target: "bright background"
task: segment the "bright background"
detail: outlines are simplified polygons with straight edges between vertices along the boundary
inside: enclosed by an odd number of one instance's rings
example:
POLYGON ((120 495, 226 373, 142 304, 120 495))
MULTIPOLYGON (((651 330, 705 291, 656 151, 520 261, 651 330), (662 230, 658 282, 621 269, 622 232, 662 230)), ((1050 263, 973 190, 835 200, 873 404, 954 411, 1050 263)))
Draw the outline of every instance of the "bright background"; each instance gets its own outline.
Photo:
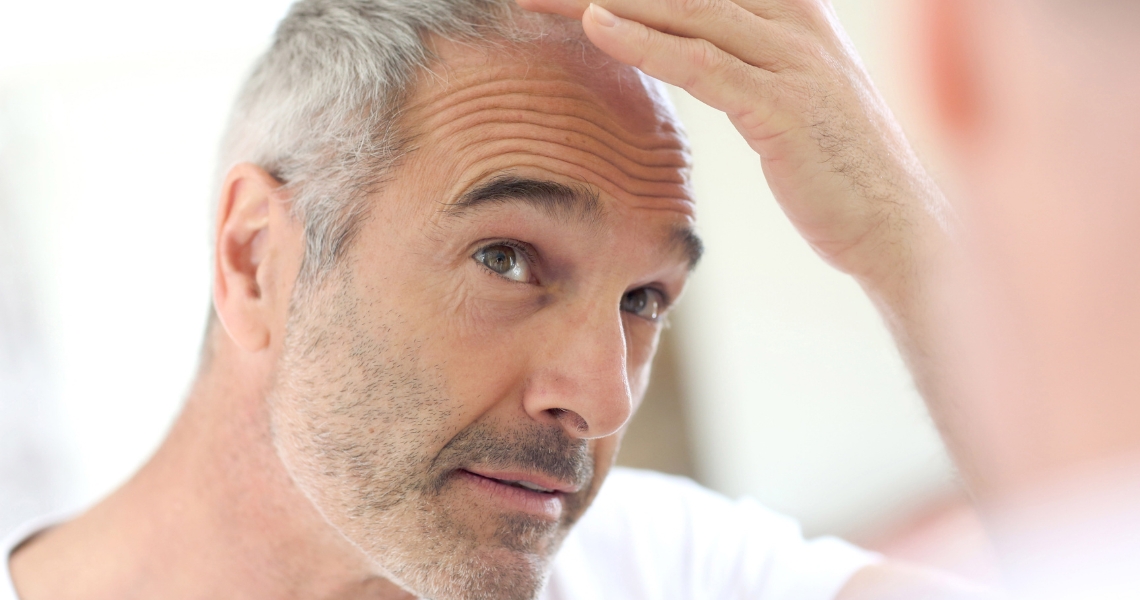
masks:
MULTIPOLYGON (((116 487, 147 459, 176 415, 194 370, 209 299, 209 222, 214 157, 228 109, 242 78, 289 3, 285 0, 200 0, 191 4, 128 0, 32 2, 0 0, 0 289, 0 383, 0 530, 43 509, 88 505, 116 487)), ((952 470, 901 360, 879 318, 853 281, 826 267, 794 233, 765 186, 758 160, 722 116, 680 93, 675 99, 694 146, 701 226, 709 249, 669 335, 670 361, 658 366, 657 394, 669 396, 679 409, 659 417, 673 436, 649 434, 648 464, 669 451, 683 456, 679 470, 731 496, 747 494, 801 519, 808 533, 835 532, 868 541, 954 493, 952 470)), ((905 16, 896 0, 834 0, 837 10, 885 95, 926 151, 924 122, 910 93, 904 47, 905 16)))

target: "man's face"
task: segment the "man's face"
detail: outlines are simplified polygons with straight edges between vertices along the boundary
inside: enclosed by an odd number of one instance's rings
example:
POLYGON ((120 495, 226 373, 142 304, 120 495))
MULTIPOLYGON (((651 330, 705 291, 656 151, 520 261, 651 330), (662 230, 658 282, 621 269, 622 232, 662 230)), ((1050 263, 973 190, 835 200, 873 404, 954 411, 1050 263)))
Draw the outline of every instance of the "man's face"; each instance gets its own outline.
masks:
POLYGON ((318 288, 296 296, 271 401, 275 442, 289 473, 330 523, 372 559, 381 573, 416 593, 435 598, 531 598, 540 590, 550 559, 570 527, 588 506, 612 463, 623 426, 643 394, 664 315, 682 291, 697 250, 692 232, 693 208, 687 183, 688 154, 676 124, 657 91, 632 70, 616 66, 575 44, 568 48, 552 43, 520 50, 485 50, 442 43, 438 49, 444 63, 422 79, 404 117, 415 148, 373 197, 370 210, 342 266, 318 288))

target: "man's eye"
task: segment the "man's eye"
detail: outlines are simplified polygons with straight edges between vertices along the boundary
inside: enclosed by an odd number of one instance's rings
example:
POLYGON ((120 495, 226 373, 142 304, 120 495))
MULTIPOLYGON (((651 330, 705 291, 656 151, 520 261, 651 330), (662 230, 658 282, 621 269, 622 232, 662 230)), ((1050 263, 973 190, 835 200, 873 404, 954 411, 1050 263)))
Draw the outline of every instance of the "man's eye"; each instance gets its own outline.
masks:
POLYGON ((621 299, 621 310, 631 313, 651 321, 656 321, 665 307, 664 298, 660 291, 650 288, 640 288, 626 293, 621 299))
POLYGON ((496 244, 479 250, 472 256, 476 261, 497 274, 511 280, 525 283, 530 281, 531 277, 529 266, 525 257, 522 253, 509 245, 501 244, 496 244))

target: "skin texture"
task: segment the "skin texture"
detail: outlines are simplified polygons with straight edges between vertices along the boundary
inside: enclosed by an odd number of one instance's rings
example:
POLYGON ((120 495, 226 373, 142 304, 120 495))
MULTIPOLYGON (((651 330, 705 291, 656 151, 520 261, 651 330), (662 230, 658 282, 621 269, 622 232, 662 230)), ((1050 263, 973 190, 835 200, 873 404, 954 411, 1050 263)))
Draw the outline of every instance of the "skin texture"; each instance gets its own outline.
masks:
POLYGON ((158 453, 128 484, 84 515, 35 538, 12 555, 11 567, 21 598, 404 598, 407 589, 441 598, 530 598, 541 585, 550 556, 597 491, 616 454, 621 431, 644 392, 667 305, 680 297, 695 255, 690 229, 695 215, 687 184, 688 155, 676 123, 654 84, 570 38, 521 48, 436 45, 441 59, 418 85, 405 112, 416 146, 377 193, 344 262, 315 285, 295 289, 304 240, 281 184, 253 164, 234 167, 224 186, 219 213, 215 271, 215 307, 222 326, 213 328, 206 361, 182 416, 158 453), (545 485, 563 487, 551 512, 524 510, 504 499, 504 486, 464 474, 466 470, 545 478, 545 485), (513 189, 472 201, 467 195, 487 183, 538 180, 539 194, 513 189), (508 243, 518 268, 505 276, 488 267, 508 243))

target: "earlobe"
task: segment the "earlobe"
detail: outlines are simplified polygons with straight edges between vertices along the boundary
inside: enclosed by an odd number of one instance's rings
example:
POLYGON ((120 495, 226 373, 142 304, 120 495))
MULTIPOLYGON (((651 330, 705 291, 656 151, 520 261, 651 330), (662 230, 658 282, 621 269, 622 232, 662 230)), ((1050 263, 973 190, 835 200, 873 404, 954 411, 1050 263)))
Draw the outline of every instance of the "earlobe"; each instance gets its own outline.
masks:
POLYGON ((926 0, 923 4, 920 27, 925 39, 925 69, 930 88, 929 93, 938 123, 952 139, 967 136, 977 128, 982 118, 981 79, 978 50, 971 35, 971 13, 976 7, 972 0, 926 0))
POLYGON ((257 352, 269 346, 275 315, 271 288, 276 278, 272 270, 277 266, 269 263, 268 258, 272 255, 271 210, 281 184, 262 168, 244 162, 231 169, 223 185, 217 220, 215 250, 214 304, 218 316, 230 337, 237 345, 248 352, 257 352))

